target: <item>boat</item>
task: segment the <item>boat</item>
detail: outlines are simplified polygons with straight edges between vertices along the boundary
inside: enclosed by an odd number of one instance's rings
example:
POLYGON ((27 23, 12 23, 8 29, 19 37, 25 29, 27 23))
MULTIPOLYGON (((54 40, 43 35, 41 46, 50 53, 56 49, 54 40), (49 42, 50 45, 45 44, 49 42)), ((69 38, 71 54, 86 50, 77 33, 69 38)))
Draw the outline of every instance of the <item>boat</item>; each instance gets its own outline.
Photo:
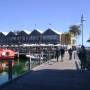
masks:
MULTIPOLYGON (((2 64, 3 68, 4 69, 8 69, 8 62, 7 61, 2 64)), ((13 68, 15 63, 14 62, 12 59, 12 68, 13 68)))
POLYGON ((0 60, 9 60, 14 59, 15 55, 15 52, 13 50, 9 49, 4 49, 0 48, 0 60))
POLYGON ((31 55, 27 54, 26 56, 27 58, 31 58, 33 60, 43 60, 43 56, 38 55, 40 54, 31 55))

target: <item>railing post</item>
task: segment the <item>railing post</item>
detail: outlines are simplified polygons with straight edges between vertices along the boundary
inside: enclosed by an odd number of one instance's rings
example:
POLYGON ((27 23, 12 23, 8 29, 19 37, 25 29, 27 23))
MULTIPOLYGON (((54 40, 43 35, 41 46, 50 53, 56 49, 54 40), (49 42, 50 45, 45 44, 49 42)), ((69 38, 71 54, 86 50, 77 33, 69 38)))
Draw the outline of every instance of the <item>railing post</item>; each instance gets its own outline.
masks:
POLYGON ((39 66, 41 63, 41 54, 39 54, 39 66))
POLYGON ((8 60, 8 80, 12 80, 12 60, 8 60))
POLYGON ((19 50, 18 52, 18 65, 19 63, 19 50))
POLYGON ((49 62, 50 60, 50 50, 49 52, 49 62))
POLYGON ((29 53, 29 58, 30 56, 29 61, 29 70, 31 70, 31 60, 30 51, 29 53))
POLYGON ((41 63, 43 63, 43 60, 44 56, 43 58, 44 52, 42 50, 41 54, 41 58, 40 56, 41 59, 41 63))
POLYGON ((74 60, 76 58, 76 54, 74 50, 74 60))

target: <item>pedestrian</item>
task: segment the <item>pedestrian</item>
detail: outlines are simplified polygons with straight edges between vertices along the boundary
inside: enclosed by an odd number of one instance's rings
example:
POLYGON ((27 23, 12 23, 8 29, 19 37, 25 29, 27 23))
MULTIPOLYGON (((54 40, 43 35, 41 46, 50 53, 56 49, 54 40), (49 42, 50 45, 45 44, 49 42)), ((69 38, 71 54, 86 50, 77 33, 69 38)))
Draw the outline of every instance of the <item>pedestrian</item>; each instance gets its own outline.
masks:
POLYGON ((76 58, 76 52, 77 54, 76 50, 73 51, 74 59, 76 58))
POLYGON ((55 57, 57 60, 58 63, 58 57, 59 59, 60 52, 58 48, 56 48, 55 57))
POLYGON ((81 69, 84 69, 85 70, 87 62, 86 57, 86 55, 87 53, 85 48, 82 44, 81 49, 78 54, 78 56, 81 62, 81 69))
POLYGON ((65 51, 64 48, 61 47, 60 52, 62 63, 63 61, 63 59, 65 51))
POLYGON ((69 56, 69 60, 73 59, 72 58, 72 54, 73 50, 71 48, 68 50, 69 56))

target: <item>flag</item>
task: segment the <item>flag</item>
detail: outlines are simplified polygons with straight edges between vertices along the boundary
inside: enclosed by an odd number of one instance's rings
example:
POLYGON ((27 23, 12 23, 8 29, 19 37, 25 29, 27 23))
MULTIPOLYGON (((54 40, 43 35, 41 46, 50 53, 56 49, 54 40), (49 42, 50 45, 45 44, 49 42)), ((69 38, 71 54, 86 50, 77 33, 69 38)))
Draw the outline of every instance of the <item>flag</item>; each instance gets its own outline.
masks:
POLYGON ((35 23, 35 28, 37 26, 35 23))
POLYGON ((49 25, 51 25, 50 22, 49 25))
POLYGON ((49 27, 50 26, 53 24, 49 23, 49 27))

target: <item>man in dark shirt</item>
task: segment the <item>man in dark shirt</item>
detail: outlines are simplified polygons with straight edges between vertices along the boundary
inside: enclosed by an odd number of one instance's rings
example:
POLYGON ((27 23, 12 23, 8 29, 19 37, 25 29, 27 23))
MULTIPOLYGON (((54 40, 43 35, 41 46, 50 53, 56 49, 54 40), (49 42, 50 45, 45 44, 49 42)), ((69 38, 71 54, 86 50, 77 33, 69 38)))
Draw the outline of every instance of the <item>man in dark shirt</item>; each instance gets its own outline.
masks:
POLYGON ((69 60, 73 59, 72 58, 72 52, 73 52, 71 48, 68 50, 69 56, 69 60))
POLYGON ((65 51, 64 48, 61 47, 60 51, 61 57, 62 63, 63 61, 63 59, 65 51))
POLYGON ((84 46, 82 44, 80 52, 78 54, 79 58, 81 62, 81 69, 84 69, 85 71, 87 61, 86 58, 86 50, 84 46))

